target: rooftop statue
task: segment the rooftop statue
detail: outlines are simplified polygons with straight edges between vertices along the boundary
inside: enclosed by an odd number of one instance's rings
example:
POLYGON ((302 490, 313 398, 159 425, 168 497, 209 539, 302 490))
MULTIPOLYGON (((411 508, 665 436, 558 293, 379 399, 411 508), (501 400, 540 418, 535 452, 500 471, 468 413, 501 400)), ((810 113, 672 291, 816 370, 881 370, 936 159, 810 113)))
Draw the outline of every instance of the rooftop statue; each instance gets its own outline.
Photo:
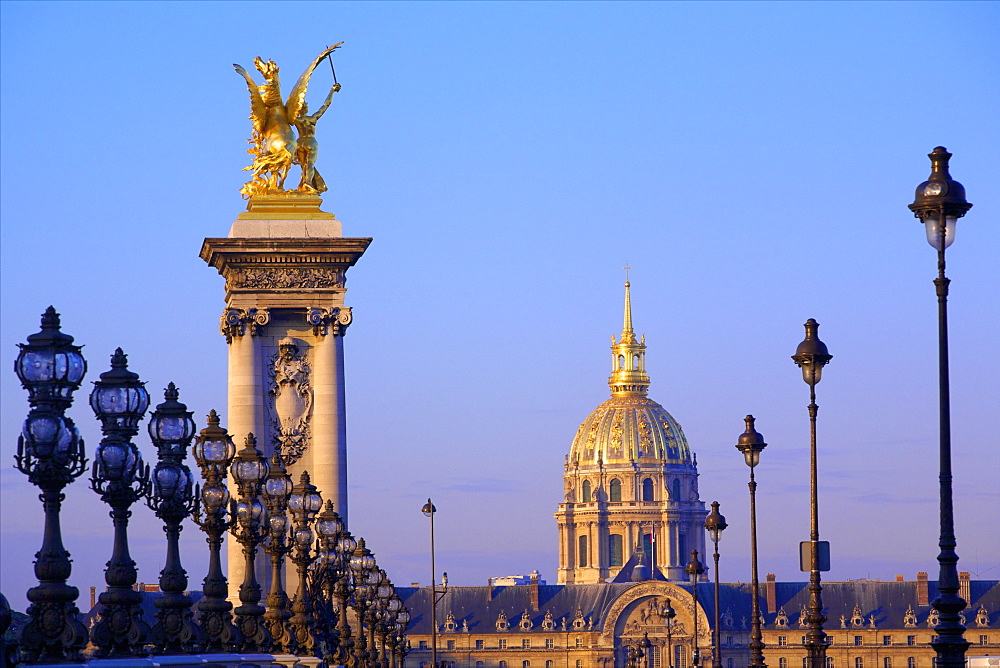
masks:
POLYGON ((310 116, 305 99, 312 72, 323 59, 330 58, 333 51, 341 46, 342 42, 325 49, 317 56, 298 79, 286 101, 282 101, 278 67, 273 60, 264 61, 258 56, 254 61, 255 67, 264 76, 265 84, 258 86, 248 72, 236 63, 233 68, 246 80, 250 96, 253 133, 249 141, 253 146, 247 151, 253 158, 253 164, 243 170, 252 172, 253 176, 240 190, 244 198, 249 199, 255 195, 286 193, 285 182, 292 164, 299 164, 303 173, 296 192, 315 194, 328 190, 315 165, 318 147, 315 137, 315 125, 331 104, 334 93, 341 90, 334 73, 334 83, 322 106, 310 116), (298 138, 292 128, 298 129, 298 138))

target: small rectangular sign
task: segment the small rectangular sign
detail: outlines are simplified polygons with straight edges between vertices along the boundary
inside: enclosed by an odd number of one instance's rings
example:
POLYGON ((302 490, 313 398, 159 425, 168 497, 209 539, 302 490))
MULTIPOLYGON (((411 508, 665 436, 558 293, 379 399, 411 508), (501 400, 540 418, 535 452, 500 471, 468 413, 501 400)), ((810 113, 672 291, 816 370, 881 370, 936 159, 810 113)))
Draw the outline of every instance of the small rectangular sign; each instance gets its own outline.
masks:
MULTIPOLYGON (((828 541, 817 541, 818 563, 819 571, 824 572, 830 570, 830 549, 828 541)), ((810 541, 800 542, 800 570, 804 572, 809 572, 812 570, 811 561, 812 554, 811 547, 814 544, 810 541)))

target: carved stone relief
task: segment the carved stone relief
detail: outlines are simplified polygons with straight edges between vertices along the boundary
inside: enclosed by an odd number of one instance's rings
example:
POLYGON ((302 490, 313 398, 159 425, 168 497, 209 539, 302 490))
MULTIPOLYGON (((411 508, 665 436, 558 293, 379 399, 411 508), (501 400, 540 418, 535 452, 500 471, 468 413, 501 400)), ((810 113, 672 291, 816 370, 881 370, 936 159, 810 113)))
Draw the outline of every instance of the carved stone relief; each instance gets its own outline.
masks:
POLYGON ((269 323, 270 318, 268 310, 264 308, 239 309, 230 307, 224 310, 220 319, 220 332, 226 337, 227 343, 232 343, 233 337, 242 336, 249 331, 250 336, 255 336, 262 332, 261 328, 269 323))
POLYGON ((329 332, 336 336, 343 336, 353 319, 351 308, 345 307, 327 309, 312 306, 307 313, 307 321, 313 328, 314 336, 326 336, 329 332))
POLYGON ((268 392, 270 414, 269 421, 272 431, 272 443, 285 459, 286 464, 294 464, 303 454, 308 446, 310 438, 310 423, 313 400, 313 390, 310 380, 311 369, 306 353, 300 352, 298 347, 289 337, 279 341, 279 351, 272 356, 268 370, 270 385, 268 392))
POLYGON ((344 288, 344 271, 331 268, 307 267, 261 267, 256 268, 234 268, 228 276, 230 289, 291 289, 344 288))

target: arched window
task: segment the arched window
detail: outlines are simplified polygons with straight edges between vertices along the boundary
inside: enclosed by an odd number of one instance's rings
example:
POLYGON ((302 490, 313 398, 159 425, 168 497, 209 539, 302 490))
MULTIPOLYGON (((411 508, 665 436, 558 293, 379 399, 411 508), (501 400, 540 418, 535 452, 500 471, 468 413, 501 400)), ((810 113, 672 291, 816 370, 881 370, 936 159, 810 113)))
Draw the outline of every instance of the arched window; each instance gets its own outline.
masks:
POLYGON ((916 668, 916 661, 915 657, 908 657, 907 660, 907 668, 916 668))
POLYGON ((609 566, 615 567, 619 567, 623 565, 623 536, 619 534, 611 534, 609 537, 609 566))
POLYGON ((612 502, 622 502, 622 497, 621 482, 617 479, 611 479, 609 486, 609 500, 612 502))
POLYGON ((681 493, 680 479, 675 478, 671 485, 671 500, 676 501, 680 501, 681 493))
POLYGON ((855 657, 855 668, 864 668, 864 662, 862 657, 855 657))
POLYGON ((581 567, 588 567, 588 535, 580 535, 578 539, 578 565, 581 567))
POLYGON ((787 658, 783 657, 779 657, 779 668, 787 668, 787 658))
POLYGON ((727 668, 734 668, 734 659, 732 658, 728 658, 726 664, 727 668))
POLYGON ((651 478, 645 478, 642 483, 642 501, 654 501, 654 493, 653 482, 651 478))
POLYGON ((884 657, 883 660, 883 668, 892 668, 892 661, 891 657, 884 657))
POLYGON ((618 365, 619 369, 625 369, 625 359, 623 355, 619 355, 618 358, 618 365))
POLYGON ((635 355, 633 358, 633 363, 632 367, 634 371, 639 371, 640 359, 639 355, 635 355))
POLYGON ((498 663, 499 668, 507 668, 507 662, 504 660, 500 660, 498 663))
POLYGON ((687 668, 687 648, 681 644, 674 647, 674 665, 677 668, 687 668))
POLYGON ((582 485, 582 497, 580 501, 583 503, 587 503, 591 502, 592 498, 592 488, 591 484, 589 480, 585 480, 582 485))
POLYGON ((530 662, 529 660, 526 660, 522 661, 522 668, 530 668, 530 662))
POLYGON ((475 664, 475 668, 484 668, 485 665, 483 661, 476 661, 475 664))

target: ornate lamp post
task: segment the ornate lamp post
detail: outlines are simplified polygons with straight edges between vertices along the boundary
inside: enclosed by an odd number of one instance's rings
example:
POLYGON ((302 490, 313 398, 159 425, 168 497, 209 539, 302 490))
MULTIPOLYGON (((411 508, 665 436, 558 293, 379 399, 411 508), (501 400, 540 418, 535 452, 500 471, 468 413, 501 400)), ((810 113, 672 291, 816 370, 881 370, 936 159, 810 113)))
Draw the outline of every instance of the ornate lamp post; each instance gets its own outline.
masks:
POLYGON ((315 527, 317 537, 317 557, 313 564, 312 587, 313 591, 315 615, 317 622, 317 634, 323 647, 322 656, 330 665, 336 665, 337 643, 335 628, 337 621, 334 598, 337 581, 340 577, 341 561, 337 548, 339 536, 344 529, 342 518, 334 510, 332 500, 326 500, 323 511, 317 516, 315 527))
POLYGON ((374 597, 375 589, 371 583, 372 574, 376 569, 375 559, 370 550, 366 547, 364 539, 360 538, 357 542, 357 546, 350 560, 350 567, 354 584, 354 608, 357 614, 358 626, 357 640, 354 650, 354 657, 355 665, 366 665, 368 657, 367 642, 364 626, 366 615, 374 597))
POLYGON ((268 515, 269 538, 264 547, 271 560, 271 587, 266 600, 265 622, 272 637, 273 649, 283 651, 289 651, 291 638, 289 633, 288 622, 292 614, 289 608, 289 601, 282 582, 284 559, 292 547, 285 541, 288 530, 287 506, 293 486, 284 466, 280 454, 275 453, 270 460, 269 473, 262 490, 264 501, 268 515))
POLYGON ((759 588, 757 555, 755 492, 757 487, 754 476, 754 469, 759 462, 760 454, 766 446, 762 436, 754 428, 755 418, 751 415, 747 415, 745 419, 746 427, 745 432, 741 434, 735 447, 741 451, 750 470, 749 490, 750 494, 750 523, 751 545, 752 587, 752 611, 750 651, 750 668, 767 668, 764 661, 759 600, 759 588))
POLYGON ((403 609, 402 601, 398 596, 393 585, 389 583, 389 587, 391 594, 386 603, 384 616, 379 628, 380 641, 382 652, 382 664, 383 668, 389 668, 392 657, 391 645, 389 637, 396 631, 398 624, 398 618, 399 614, 403 609))
POLYGON ((404 607, 397 613, 396 620, 396 626, 393 641, 392 655, 393 663, 393 668, 401 668, 409 649, 408 639, 406 635, 407 627, 411 617, 409 611, 404 607))
POLYGON ((182 521, 194 511, 193 477, 184 460, 195 431, 195 424, 186 406, 177 400, 179 395, 175 385, 170 383, 164 393, 165 401, 157 406, 150 418, 148 433, 158 452, 158 461, 152 474, 153 492, 147 500, 149 506, 163 522, 167 540, 166 564, 160 574, 159 585, 163 595, 153 603, 157 607, 156 622, 152 630, 152 640, 158 654, 193 652, 199 643, 199 631, 192 618, 192 599, 184 593, 188 585, 187 573, 181 565, 179 543, 182 521))
POLYGON ((268 463, 256 446, 256 438, 252 432, 246 436, 245 446, 238 454, 231 468, 231 474, 238 488, 239 497, 234 506, 235 521, 229 529, 240 544, 245 558, 244 579, 239 591, 241 605, 235 609, 236 624, 240 632, 240 650, 244 652, 266 652, 270 650, 272 639, 264 621, 265 608, 260 605, 261 589, 256 577, 255 561, 258 546, 267 537, 269 528, 266 508, 262 503, 261 492, 269 473, 268 463))
POLYGON ((811 317, 805 324, 806 337, 798 346, 792 358, 802 371, 803 378, 810 388, 810 403, 808 407, 810 419, 810 539, 809 550, 810 564, 809 601, 806 618, 808 629, 806 640, 808 662, 811 668, 825 668, 827 641, 822 625, 826 618, 822 613, 823 606, 821 598, 820 551, 826 548, 826 544, 820 544, 819 536, 817 480, 816 424, 818 409, 815 399, 815 386, 821 379, 823 368, 832 358, 823 342, 818 337, 818 323, 811 317))
POLYGON ((939 622, 935 628, 937 635, 930 641, 937 655, 936 664, 939 668, 961 668, 965 663, 965 654, 969 644, 964 638, 965 627, 958 615, 967 604, 959 594, 957 543, 954 530, 951 455, 949 358, 947 318, 947 299, 950 280, 945 275, 945 250, 954 240, 957 219, 963 216, 973 205, 965 200, 965 188, 950 176, 948 165, 951 155, 945 148, 938 146, 929 154, 932 164, 931 176, 917 187, 915 201, 908 207, 924 224, 928 242, 938 251, 938 277, 934 280, 938 302, 939 400, 939 479, 940 515, 938 595, 931 604, 939 614, 939 622))
POLYGON ((149 467, 143 463, 138 448, 129 440, 138 433, 138 424, 149 405, 149 396, 137 374, 127 369, 127 357, 119 347, 111 358, 112 369, 100 375, 90 396, 90 404, 100 422, 104 437, 96 450, 90 485, 110 507, 115 531, 113 552, 105 572, 108 590, 100 595, 99 600, 103 607, 100 617, 91 634, 91 640, 97 648, 95 657, 129 657, 142 655, 151 631, 142 618, 141 604, 144 594, 133 589, 137 579, 136 565, 129 555, 127 531, 131 505, 149 492, 149 467))
POLYGON ((64 415, 72 402, 72 393, 79 388, 87 368, 80 346, 73 345, 73 337, 60 331, 59 316, 51 305, 41 317, 41 331, 27 337, 28 344, 19 344, 20 352, 15 362, 15 372, 29 396, 30 411, 24 423, 15 458, 16 469, 27 475, 31 484, 40 488, 45 520, 43 543, 37 554, 33 570, 40 583, 28 590, 27 597, 31 603, 27 611, 30 619, 21 634, 21 647, 27 662, 79 661, 79 652, 87 643, 87 631, 78 619, 79 611, 75 603, 79 589, 65 583, 71 573, 70 555, 62 544, 59 514, 64 497, 63 488, 85 472, 87 465, 83 442, 72 420, 64 415))
POLYGON ((337 623, 337 632, 336 665, 352 665, 354 641, 352 639, 352 632, 347 613, 350 598, 354 591, 354 582, 351 562, 358 545, 351 533, 345 528, 338 537, 337 544, 337 552, 339 575, 335 583, 334 596, 336 602, 338 618, 337 623))
POLYGON ((712 511, 707 517, 704 525, 714 545, 714 573, 715 577, 714 590, 714 624, 712 664, 714 668, 721 668, 720 638, 719 585, 719 554, 718 545, 722 532, 728 526, 723 515, 719 511, 719 503, 715 500, 712 504, 712 511))
POLYGON ((203 584, 204 597, 198 603, 204 652, 228 652, 239 643, 239 634, 232 622, 231 610, 233 606, 228 600, 228 584, 221 567, 221 548, 224 534, 232 524, 232 519, 227 517, 230 495, 223 480, 235 455, 235 446, 225 429, 220 427, 219 416, 213 408, 207 416, 207 425, 196 438, 193 453, 205 481, 200 493, 201 507, 196 507, 195 521, 206 533, 210 551, 209 569, 203 584))
POLYGON ((293 615, 290 619, 290 626, 293 637, 294 653, 301 655, 309 655, 313 653, 316 643, 314 631, 313 607, 308 585, 308 570, 314 558, 310 551, 315 538, 312 526, 316 516, 322 505, 322 499, 315 486, 311 484, 308 472, 302 472, 299 482, 293 489, 288 505, 293 519, 293 528, 292 533, 294 546, 293 561, 297 566, 298 588, 292 607, 293 615))
POLYGON ((672 606, 669 597, 664 605, 659 611, 660 617, 664 620, 667 636, 667 667, 672 668, 672 631, 673 621, 676 616, 676 612, 672 606))
POLYGON ((432 575, 431 580, 431 614, 432 636, 432 668, 438 668, 437 653, 437 626, 436 607, 438 599, 437 594, 435 554, 434 517, 437 511, 429 497, 427 502, 422 508, 422 513, 430 519, 430 550, 432 575))
POLYGON ((698 627, 698 603, 697 586, 701 576, 705 573, 704 567, 698 559, 698 554, 697 550, 692 550, 690 562, 685 567, 685 571, 691 579, 694 602, 694 610, 693 615, 694 619, 693 648, 693 660, 692 665, 696 667, 700 665, 700 657, 698 627))

